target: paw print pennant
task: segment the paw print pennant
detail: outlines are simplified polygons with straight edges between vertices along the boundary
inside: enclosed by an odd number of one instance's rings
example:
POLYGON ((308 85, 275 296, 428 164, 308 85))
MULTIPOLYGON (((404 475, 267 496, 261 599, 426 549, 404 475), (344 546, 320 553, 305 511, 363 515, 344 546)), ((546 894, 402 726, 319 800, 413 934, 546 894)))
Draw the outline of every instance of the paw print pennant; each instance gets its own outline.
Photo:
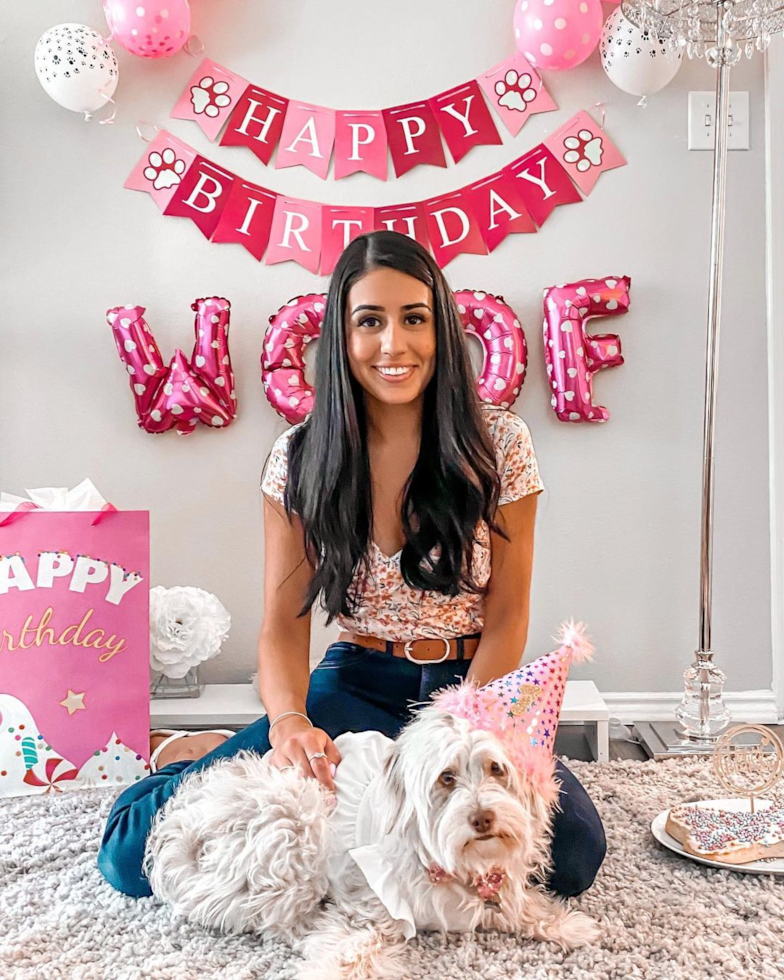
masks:
POLYGON ((210 140, 214 141, 239 100, 249 85, 248 81, 209 59, 205 58, 191 77, 179 99, 170 113, 171 118, 195 121, 210 140))
POLYGON ((519 132, 531 115, 557 109, 557 105, 546 90, 539 74, 521 52, 517 53, 479 76, 477 80, 492 106, 513 136, 519 132))
POLYGON ((600 174, 605 171, 626 165, 626 160, 600 127, 587 112, 581 111, 548 138, 544 142, 578 187, 587 195, 591 192, 600 174))
POLYGON ((178 190, 191 166, 197 157, 197 152, 163 129, 156 136, 125 182, 124 187, 149 193, 162 213, 163 213, 178 190))

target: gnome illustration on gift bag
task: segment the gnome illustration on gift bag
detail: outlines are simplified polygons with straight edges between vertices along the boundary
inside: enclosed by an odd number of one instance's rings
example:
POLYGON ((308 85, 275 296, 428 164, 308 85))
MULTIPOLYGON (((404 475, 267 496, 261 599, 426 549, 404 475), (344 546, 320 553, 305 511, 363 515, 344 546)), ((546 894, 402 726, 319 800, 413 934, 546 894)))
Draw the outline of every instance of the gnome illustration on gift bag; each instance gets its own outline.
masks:
MULTIPOLYGON (((581 663, 592 659, 595 648, 584 632, 584 624, 570 620, 562 624, 557 637, 558 648, 481 687, 469 679, 456 686, 444 688, 433 696, 432 701, 444 711, 467 720, 473 728, 491 732, 502 742, 509 758, 526 777, 552 811, 558 808, 560 783, 555 774, 554 742, 569 670, 572 663, 581 663)), ((492 902, 505 881, 505 871, 498 867, 474 883, 486 902, 492 902)), ((450 875, 436 865, 428 869, 432 883, 448 880, 450 875)))

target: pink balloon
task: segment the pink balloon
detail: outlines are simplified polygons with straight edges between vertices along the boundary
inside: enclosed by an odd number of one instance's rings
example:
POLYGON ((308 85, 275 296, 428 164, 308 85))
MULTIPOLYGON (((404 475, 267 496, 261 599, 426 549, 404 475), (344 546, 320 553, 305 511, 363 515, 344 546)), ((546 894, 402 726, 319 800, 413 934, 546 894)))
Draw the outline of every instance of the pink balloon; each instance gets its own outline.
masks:
MULTIPOLYGON (((320 337, 326 299, 325 293, 295 297, 269 318, 270 324, 265 336, 261 361, 263 388, 272 407, 292 425, 302 421, 312 412, 315 399, 313 388, 305 380, 304 350, 307 344, 320 337)), ((478 394, 483 401, 509 408, 516 398, 524 381, 527 365, 527 345, 520 321, 500 297, 482 291, 460 290, 454 295, 466 332, 477 338, 484 352, 483 364, 477 383, 478 394)))
POLYGON ((601 0, 516 0, 513 22, 515 41, 518 48, 535 67, 553 70, 566 70, 574 67, 584 61, 596 47, 600 39, 604 22, 601 0))
POLYGON ((188 435, 199 422, 212 427, 227 427, 236 416, 237 404, 228 345, 230 303, 226 299, 213 297, 194 301, 191 307, 196 312, 195 325, 196 338, 190 362, 180 349, 176 349, 168 370, 164 365, 155 339, 143 317, 144 308, 138 306, 113 308, 107 311, 107 320, 112 327, 119 355, 128 372, 136 405, 138 426, 151 433, 160 433, 174 427, 180 435, 188 435))
POLYGON ((454 295, 466 332, 476 337, 484 353, 483 363, 477 382, 479 396, 482 401, 509 408, 516 398, 524 382, 527 365, 527 344, 522 326, 511 308, 504 303, 503 299, 481 291, 459 290, 454 295))
POLYGON ((587 320, 599 316, 619 316, 628 312, 630 301, 629 292, 631 279, 627 276, 585 280, 544 289, 544 312, 543 335, 547 375, 553 390, 551 403, 559 420, 567 422, 605 422, 610 418, 607 409, 593 404, 592 378, 599 370, 623 364, 620 338, 614 334, 590 335, 586 333, 587 320))
POLYGON ((187 0, 103 0, 104 13, 113 38, 132 54, 153 59, 168 57, 180 50, 189 39, 191 31, 191 13, 187 0))
POLYGON ((318 338, 320 334, 326 299, 326 294, 310 294, 293 298, 275 314, 269 318, 270 326, 267 330, 262 351, 262 383, 271 406, 291 424, 304 420, 312 410, 314 402, 314 392, 305 380, 304 350, 308 343, 318 338))

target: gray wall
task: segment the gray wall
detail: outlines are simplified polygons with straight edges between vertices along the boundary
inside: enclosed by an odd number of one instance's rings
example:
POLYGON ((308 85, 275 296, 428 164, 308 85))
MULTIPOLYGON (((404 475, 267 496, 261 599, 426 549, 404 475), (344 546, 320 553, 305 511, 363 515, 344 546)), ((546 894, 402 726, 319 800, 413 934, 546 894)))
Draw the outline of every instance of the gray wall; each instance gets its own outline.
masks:
MULTIPOLYGON (((182 53, 158 64, 135 59, 118 48, 121 70, 115 126, 88 125, 47 98, 33 73, 33 48, 42 31, 67 20, 104 29, 98 0, 15 4, 4 25, 2 308, 0 316, 0 488, 18 493, 26 486, 75 484, 87 475, 119 507, 151 509, 153 585, 193 584, 217 593, 235 622, 223 653, 203 671, 211 682, 244 682, 255 668, 257 632, 262 614, 263 538, 257 480, 265 455, 285 424, 266 403, 258 373, 261 342, 268 315, 295 294, 324 288, 324 281, 290 263, 267 268, 236 246, 210 246, 190 222, 163 218, 148 197, 121 188, 144 146, 133 129, 137 119, 156 121, 220 164, 280 192, 333 203, 382 204, 425 198, 482 178, 530 148, 580 108, 605 100, 608 129, 630 166, 604 175, 584 204, 558 209, 539 235, 510 237, 491 257, 461 256, 446 269, 452 286, 500 292, 523 319, 529 344, 529 375, 514 408, 531 428, 546 491, 539 500, 528 658, 545 653, 560 622, 571 615, 586 622, 598 648, 595 663, 575 670, 574 677, 593 677, 602 691, 674 691, 697 643, 703 399, 709 235, 711 153, 686 151, 687 91, 713 88, 714 74, 702 61, 686 62, 672 84, 643 108, 605 79, 597 53, 575 71, 545 75, 559 111, 533 117, 516 138, 478 149, 447 171, 426 167, 384 184, 364 175, 329 183, 302 169, 268 170, 247 151, 213 147, 193 124, 167 120, 169 110, 198 62, 182 53), (103 312, 116 303, 141 303, 166 359, 176 344, 190 350, 194 297, 225 294, 233 304, 231 342, 242 415, 228 431, 152 437, 137 429, 130 391, 103 312), (631 313, 605 325, 621 335, 626 364, 596 376, 596 398, 612 412, 606 425, 561 424, 550 409, 540 330, 542 288, 559 281, 626 273, 633 279, 631 313)), ((326 4, 315 0, 193 0, 194 26, 213 59, 287 96, 343 108, 380 107, 437 94, 513 53, 510 0, 397 0, 395 7, 352 0, 326 4)), ((734 691, 770 687, 771 668, 764 235, 763 75, 760 59, 734 69, 733 89, 751 93, 751 151, 730 154, 726 276, 716 448, 714 649, 734 691)), ((334 632, 315 628, 312 655, 319 658, 334 632)))

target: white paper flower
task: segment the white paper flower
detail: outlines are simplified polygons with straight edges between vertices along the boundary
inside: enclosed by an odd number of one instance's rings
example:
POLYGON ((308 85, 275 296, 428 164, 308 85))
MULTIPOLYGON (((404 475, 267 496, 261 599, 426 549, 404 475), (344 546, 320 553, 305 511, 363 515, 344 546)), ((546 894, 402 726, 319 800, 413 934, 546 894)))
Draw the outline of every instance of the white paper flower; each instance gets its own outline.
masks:
POLYGON ((231 620, 228 612, 214 594, 192 587, 175 587, 167 589, 158 585, 150 590, 150 663, 153 670, 175 679, 183 678, 191 668, 215 656, 228 633, 231 620))

